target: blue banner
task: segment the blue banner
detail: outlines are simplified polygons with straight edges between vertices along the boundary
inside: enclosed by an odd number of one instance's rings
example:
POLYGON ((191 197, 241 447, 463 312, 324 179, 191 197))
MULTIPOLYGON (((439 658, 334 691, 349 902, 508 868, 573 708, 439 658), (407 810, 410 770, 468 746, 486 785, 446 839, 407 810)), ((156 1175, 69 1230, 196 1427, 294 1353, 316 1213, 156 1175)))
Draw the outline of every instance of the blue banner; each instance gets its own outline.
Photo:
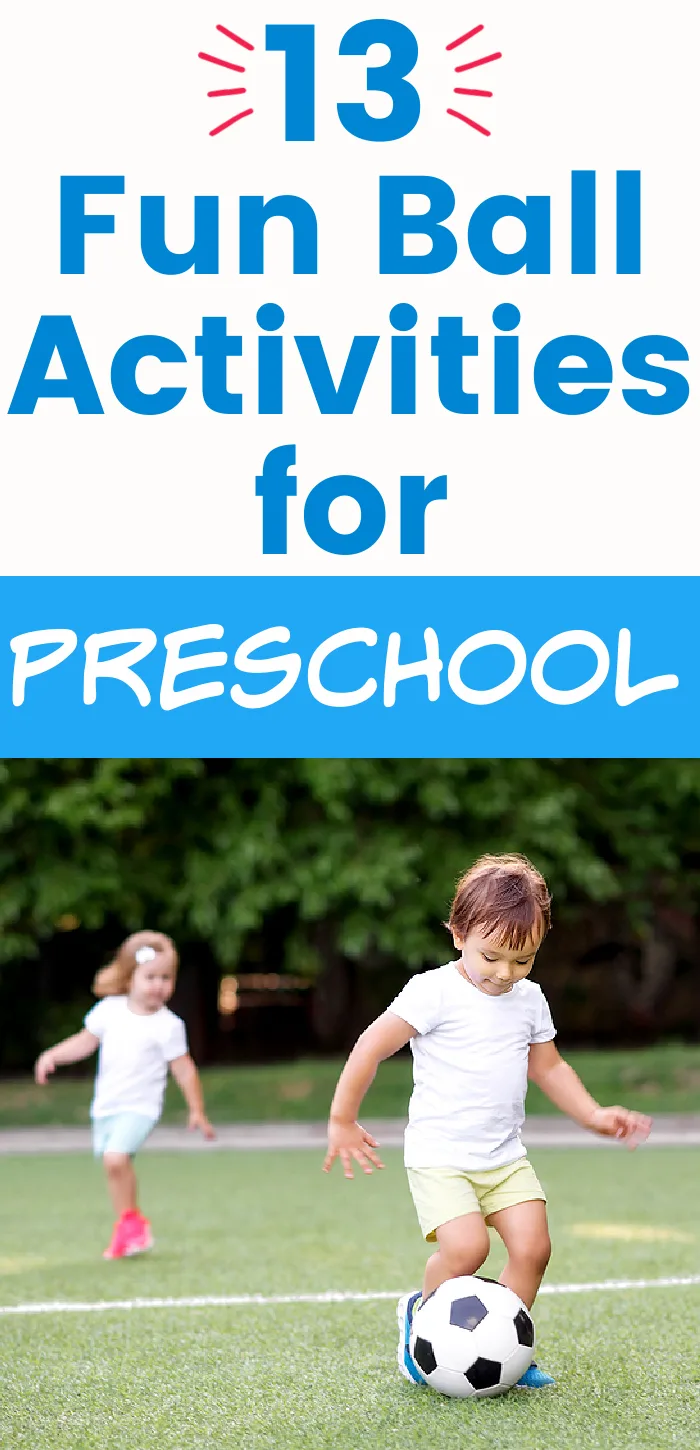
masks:
POLYGON ((697 641, 700 581, 694 578, 436 578, 432 577, 26 578, 0 580, 0 754, 6 757, 63 756, 384 757, 695 757, 700 731, 700 663, 697 641))

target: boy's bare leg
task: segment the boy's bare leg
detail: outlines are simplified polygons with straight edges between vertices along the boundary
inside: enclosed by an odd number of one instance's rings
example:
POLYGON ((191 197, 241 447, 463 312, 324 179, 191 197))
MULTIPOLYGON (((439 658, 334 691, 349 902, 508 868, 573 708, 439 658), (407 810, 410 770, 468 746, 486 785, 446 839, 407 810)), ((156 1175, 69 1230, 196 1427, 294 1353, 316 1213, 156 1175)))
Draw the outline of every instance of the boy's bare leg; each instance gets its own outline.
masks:
POLYGON ((499 1281, 512 1289, 528 1308, 532 1306, 550 1258, 551 1250, 545 1202, 539 1200, 522 1203, 496 1212, 487 1219, 487 1223, 495 1229, 503 1240, 508 1253, 508 1260, 499 1281))
POLYGON ((490 1248, 488 1233, 482 1215, 475 1212, 449 1221, 436 1229, 438 1249, 430 1258, 426 1266, 423 1288, 423 1298, 434 1291, 440 1284, 452 1278, 474 1274, 483 1265, 490 1248))
POLYGON ((137 1183, 132 1161, 128 1154, 112 1152, 107 1152, 102 1156, 110 1194, 116 1215, 119 1219, 124 1212, 137 1210, 137 1183))

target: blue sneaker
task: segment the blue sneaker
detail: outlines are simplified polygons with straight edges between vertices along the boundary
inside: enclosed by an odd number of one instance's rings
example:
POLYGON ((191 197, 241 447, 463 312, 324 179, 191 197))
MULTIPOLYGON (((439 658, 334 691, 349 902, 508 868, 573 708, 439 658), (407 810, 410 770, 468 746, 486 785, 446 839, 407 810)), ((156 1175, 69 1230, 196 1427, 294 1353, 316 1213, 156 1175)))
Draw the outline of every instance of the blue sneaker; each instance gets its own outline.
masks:
POLYGON ((538 1389, 554 1386, 556 1382, 553 1378, 544 1372, 533 1362, 517 1383, 515 1388, 538 1389))
POLYGON ((399 1370, 403 1377, 411 1383, 417 1385, 425 1385, 425 1381, 417 1367, 410 1353, 409 1346, 410 1333, 414 1311, 421 1297, 420 1290, 401 1296, 397 1304, 397 1318, 399 1335, 397 1349, 397 1359, 399 1370))

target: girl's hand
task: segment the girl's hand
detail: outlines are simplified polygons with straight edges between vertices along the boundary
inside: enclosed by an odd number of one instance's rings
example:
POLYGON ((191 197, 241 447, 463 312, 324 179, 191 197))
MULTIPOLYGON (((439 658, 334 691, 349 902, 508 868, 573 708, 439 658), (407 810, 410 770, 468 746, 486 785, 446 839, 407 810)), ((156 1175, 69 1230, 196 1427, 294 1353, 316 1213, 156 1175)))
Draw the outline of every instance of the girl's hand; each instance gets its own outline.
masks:
POLYGON ((348 1179, 353 1179, 352 1158, 366 1174, 372 1174, 373 1166, 380 1170, 385 1166, 374 1151, 378 1146, 377 1142, 359 1123, 330 1121, 328 1136, 328 1151, 323 1164, 323 1171, 328 1173, 335 1158, 339 1157, 343 1166, 344 1176, 348 1179))
POLYGON ((189 1131, 199 1130, 207 1141, 213 1141, 216 1137, 216 1132, 204 1113, 194 1110, 189 1113, 188 1128, 189 1131))
POLYGON ((652 1119, 645 1115, 617 1106, 606 1108, 597 1108, 589 1125, 592 1130, 602 1136, 614 1137, 625 1141, 631 1150, 648 1138, 652 1125, 652 1119))
POLYGON ((35 1081, 40 1085, 45 1085, 49 1076, 55 1071, 56 1065, 52 1050, 47 1050, 39 1056, 36 1062, 34 1071, 35 1081))

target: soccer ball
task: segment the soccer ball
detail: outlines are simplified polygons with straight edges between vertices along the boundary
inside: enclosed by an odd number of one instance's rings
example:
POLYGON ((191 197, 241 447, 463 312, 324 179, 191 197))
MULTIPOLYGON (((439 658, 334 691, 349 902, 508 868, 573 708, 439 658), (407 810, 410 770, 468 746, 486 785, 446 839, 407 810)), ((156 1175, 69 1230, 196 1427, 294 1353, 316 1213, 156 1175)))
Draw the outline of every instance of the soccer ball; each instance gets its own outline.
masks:
POLYGON ((446 1396, 484 1398, 502 1394, 516 1383, 532 1362, 535 1339, 534 1323, 526 1307, 508 1287, 477 1276, 466 1276, 446 1281, 421 1304, 413 1318, 410 1337, 410 1352, 428 1385, 446 1396))

